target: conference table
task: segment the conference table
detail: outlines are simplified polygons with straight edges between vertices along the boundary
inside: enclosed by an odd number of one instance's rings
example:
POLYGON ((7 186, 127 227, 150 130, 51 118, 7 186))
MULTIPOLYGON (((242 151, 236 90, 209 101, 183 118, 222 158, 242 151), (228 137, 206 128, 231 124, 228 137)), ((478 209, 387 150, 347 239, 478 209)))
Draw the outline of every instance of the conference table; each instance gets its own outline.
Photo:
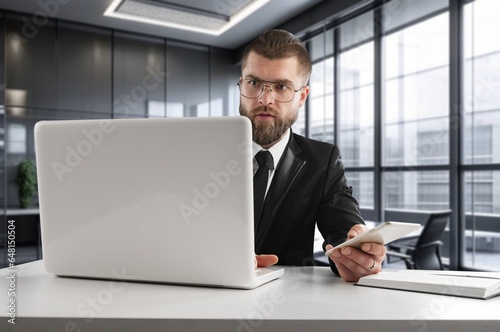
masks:
POLYGON ((62 331, 66 332, 99 331, 234 331, 242 332, 261 331, 464 331, 500 331, 500 297, 483 300, 357 286, 335 277, 328 267, 286 267, 284 276, 252 290, 229 289, 106 280, 96 280, 58 277, 45 272, 42 260, 0 270, 0 302, 4 309, 0 311, 0 331, 62 331))

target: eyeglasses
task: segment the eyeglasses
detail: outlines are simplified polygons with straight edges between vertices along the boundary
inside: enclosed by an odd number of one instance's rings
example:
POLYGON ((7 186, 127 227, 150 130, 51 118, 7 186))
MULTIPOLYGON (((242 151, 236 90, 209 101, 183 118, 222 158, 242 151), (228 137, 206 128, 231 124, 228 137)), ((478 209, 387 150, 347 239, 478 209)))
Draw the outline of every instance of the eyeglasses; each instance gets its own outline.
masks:
POLYGON ((240 90, 240 94, 245 97, 251 99, 256 99, 260 97, 263 92, 265 87, 268 87, 271 96, 276 102, 280 102, 285 103, 290 102, 294 97, 296 92, 299 92, 304 86, 300 87, 299 89, 295 89, 293 85, 289 84, 279 83, 281 82, 264 81, 249 79, 241 79, 237 84, 240 90))

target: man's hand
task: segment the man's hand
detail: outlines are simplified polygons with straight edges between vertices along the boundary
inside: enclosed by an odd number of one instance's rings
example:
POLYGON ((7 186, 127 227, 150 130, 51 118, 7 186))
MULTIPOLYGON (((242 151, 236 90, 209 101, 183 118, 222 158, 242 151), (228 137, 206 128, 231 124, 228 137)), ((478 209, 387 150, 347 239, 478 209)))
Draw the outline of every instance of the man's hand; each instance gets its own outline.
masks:
POLYGON ((255 264, 255 268, 260 267, 266 267, 274 265, 278 262, 278 257, 275 255, 255 255, 255 261, 254 259, 255 264))
MULTIPOLYGON (((335 264, 338 269, 339 273, 343 280, 350 282, 356 282, 362 277, 367 275, 379 273, 382 269, 381 265, 386 256, 386 249, 384 245, 375 243, 365 243, 361 246, 361 250, 351 247, 344 247, 340 249, 336 249, 328 256, 335 264)), ((364 225, 354 225, 348 233, 348 240, 368 231, 368 228, 364 225)), ((334 247, 327 244, 326 250, 332 249, 334 247)))

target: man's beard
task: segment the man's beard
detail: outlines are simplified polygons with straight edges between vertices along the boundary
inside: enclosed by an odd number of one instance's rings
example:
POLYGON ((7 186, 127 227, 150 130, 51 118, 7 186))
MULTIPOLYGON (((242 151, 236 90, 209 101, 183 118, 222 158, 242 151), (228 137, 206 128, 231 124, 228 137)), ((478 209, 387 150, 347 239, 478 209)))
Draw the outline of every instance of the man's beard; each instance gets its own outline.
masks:
POLYGON ((282 118, 279 117, 277 113, 271 108, 267 106, 255 108, 250 113, 240 104, 240 114, 250 119, 252 123, 252 138, 254 142, 262 146, 265 146, 273 143, 279 140, 285 133, 296 121, 298 117, 298 109, 297 111, 282 118), (274 116, 274 122, 270 121, 258 121, 251 115, 254 115, 264 110, 274 116))

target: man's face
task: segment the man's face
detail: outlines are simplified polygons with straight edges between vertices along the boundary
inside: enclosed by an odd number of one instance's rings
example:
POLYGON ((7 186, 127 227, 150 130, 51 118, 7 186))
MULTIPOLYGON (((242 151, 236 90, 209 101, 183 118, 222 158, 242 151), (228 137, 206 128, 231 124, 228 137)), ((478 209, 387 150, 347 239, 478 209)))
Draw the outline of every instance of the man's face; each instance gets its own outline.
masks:
MULTIPOLYGON (((269 88, 265 87, 263 93, 256 99, 250 99, 240 95, 240 114, 249 118, 252 122, 253 134, 253 141, 265 148, 268 148, 275 144, 285 133, 290 126, 295 122, 298 116, 298 110, 305 102, 310 88, 307 85, 298 92, 296 92, 292 100, 286 103, 281 102, 277 102, 271 97, 269 88)), ((298 61, 295 57, 271 60, 252 52, 248 56, 246 65, 242 70, 242 79, 276 82, 291 84, 298 90, 304 83, 304 78, 299 74, 298 65, 298 61)))

